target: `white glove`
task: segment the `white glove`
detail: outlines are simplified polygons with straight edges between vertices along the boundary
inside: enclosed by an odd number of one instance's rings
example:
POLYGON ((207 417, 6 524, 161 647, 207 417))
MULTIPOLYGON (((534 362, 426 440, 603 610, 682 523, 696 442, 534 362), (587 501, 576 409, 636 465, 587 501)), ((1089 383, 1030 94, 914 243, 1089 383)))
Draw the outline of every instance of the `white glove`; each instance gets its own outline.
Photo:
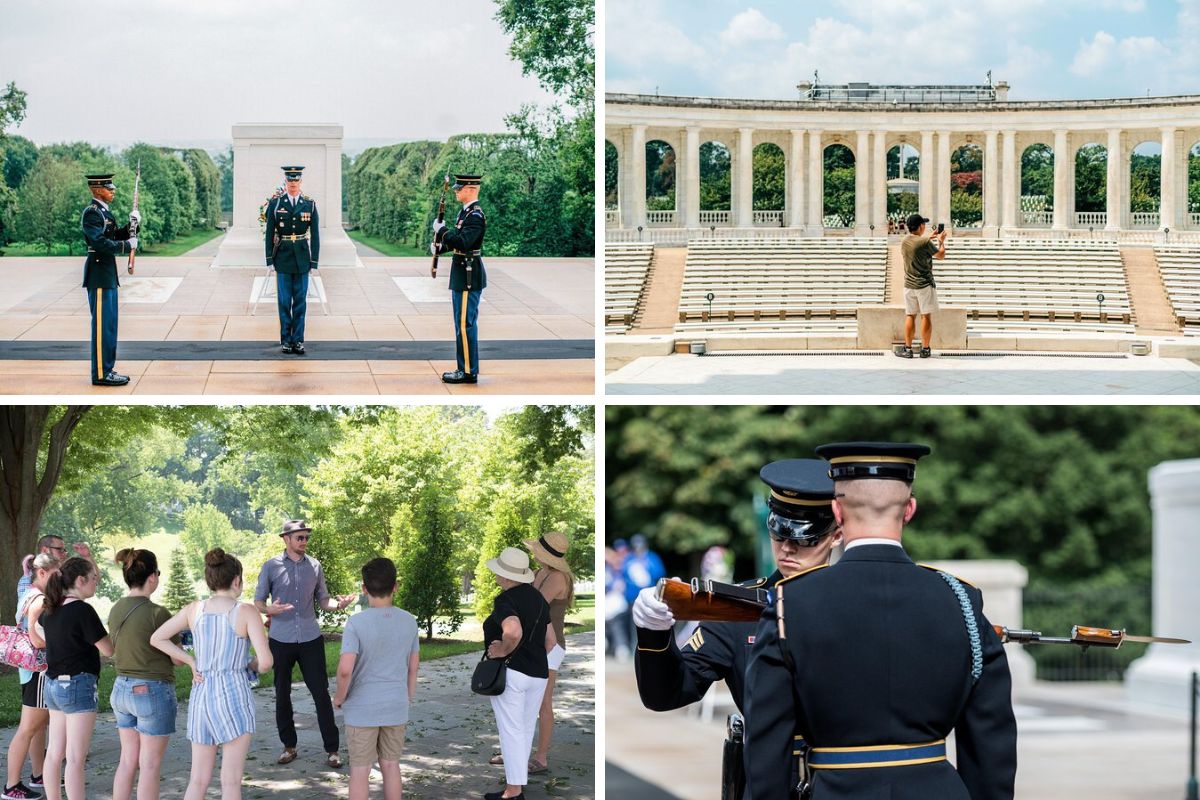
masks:
POLYGON ((444 221, 435 219, 432 226, 432 229, 435 234, 442 229, 446 227, 444 221))
POLYGON ((437 255, 438 253, 436 244, 432 243, 430 245, 430 251, 431 255, 437 255))
POLYGON ((131 210, 130 215, 130 219, 136 224, 140 225, 141 217, 140 212, 136 210, 131 210))
POLYGON ((128 238, 128 243, 130 250, 134 250, 138 249, 138 238, 135 236, 128 238))
POLYGON ((632 608, 632 617, 636 627, 652 630, 670 630, 676 622, 673 614, 668 606, 655 598, 656 587, 647 587, 639 592, 632 608))

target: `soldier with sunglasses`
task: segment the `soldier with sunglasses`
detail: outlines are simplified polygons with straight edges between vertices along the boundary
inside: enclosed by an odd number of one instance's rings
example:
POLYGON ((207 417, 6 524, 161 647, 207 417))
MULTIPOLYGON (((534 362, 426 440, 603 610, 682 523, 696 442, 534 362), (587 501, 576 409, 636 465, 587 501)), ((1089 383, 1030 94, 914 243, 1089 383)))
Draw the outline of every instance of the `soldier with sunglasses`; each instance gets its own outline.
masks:
POLYGON ((255 594, 255 606, 270 619, 269 642, 275 666, 276 722, 279 736, 284 748, 277 761, 283 765, 297 759, 297 737, 291 700, 292 667, 298 663, 304 681, 313 697, 328 767, 339 768, 342 764, 339 754, 339 732, 335 721, 328 683, 324 643, 317 618, 317 609, 332 611, 344 609, 358 598, 355 594, 333 597, 329 595, 321 563, 306 553, 312 530, 303 519, 285 521, 281 534, 285 548, 284 553, 267 561, 260 572, 255 594))
MULTIPOLYGON (((655 597, 655 586, 639 593, 632 610, 637 636, 635 663, 637 682, 643 704, 651 710, 667 712, 701 700, 713 682, 724 680, 740 713, 744 711, 747 666, 757 627, 755 622, 701 622, 683 646, 677 645, 673 631, 675 620, 669 608, 655 597)), ((771 575, 740 584, 752 588, 773 588, 778 581, 828 562, 832 547, 841 542, 841 534, 832 512, 833 487, 826 462, 814 459, 792 459, 773 462, 761 468, 760 477, 770 488, 767 525, 777 569, 771 575)), ((742 789, 740 748, 727 745, 724 771, 727 794, 740 798, 742 789)), ((731 726, 742 724, 740 715, 731 718, 731 726)))

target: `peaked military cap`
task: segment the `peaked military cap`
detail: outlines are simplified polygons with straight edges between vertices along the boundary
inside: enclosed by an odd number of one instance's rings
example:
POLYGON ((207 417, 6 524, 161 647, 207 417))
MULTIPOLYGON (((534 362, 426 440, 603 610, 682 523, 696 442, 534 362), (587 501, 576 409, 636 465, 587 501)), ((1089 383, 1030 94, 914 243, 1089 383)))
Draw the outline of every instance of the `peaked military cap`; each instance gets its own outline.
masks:
POLYGON ((816 459, 788 459, 769 463, 760 469, 760 478, 772 489, 768 501, 769 514, 767 521, 768 530, 776 539, 786 539, 805 546, 813 546, 836 527, 831 505, 834 494, 834 486, 824 462, 816 459))
POLYGON ((285 178, 292 180, 297 180, 301 179, 304 166, 282 166, 281 168, 285 174, 285 178))
POLYGON ((923 444, 876 442, 848 442, 822 445, 816 448, 816 453, 829 462, 829 476, 836 481, 868 478, 901 480, 910 483, 914 480, 917 460, 931 452, 931 448, 923 444))
POLYGON ((481 184, 482 176, 478 174, 463 174, 454 174, 455 181, 452 188, 456 190, 469 186, 477 186, 481 184))
POLYGON ((88 182, 89 188, 103 188, 115 190, 116 188, 112 180, 114 173, 106 174, 94 174, 85 176, 88 182))

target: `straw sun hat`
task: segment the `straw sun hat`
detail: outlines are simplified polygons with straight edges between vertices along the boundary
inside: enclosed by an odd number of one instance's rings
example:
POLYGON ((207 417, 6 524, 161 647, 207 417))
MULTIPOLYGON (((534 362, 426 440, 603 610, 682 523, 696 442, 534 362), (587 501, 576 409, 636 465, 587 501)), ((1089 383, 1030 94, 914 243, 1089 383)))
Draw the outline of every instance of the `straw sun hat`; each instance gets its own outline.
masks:
POLYGON ((499 556, 486 562, 488 569, 497 575, 521 583, 531 583, 534 578, 534 573, 529 566, 529 557, 524 551, 513 547, 503 549, 499 556))
POLYGON ((570 540, 565 534, 557 532, 543 534, 540 538, 523 541, 540 564, 568 573, 570 569, 564 557, 570 546, 570 540))

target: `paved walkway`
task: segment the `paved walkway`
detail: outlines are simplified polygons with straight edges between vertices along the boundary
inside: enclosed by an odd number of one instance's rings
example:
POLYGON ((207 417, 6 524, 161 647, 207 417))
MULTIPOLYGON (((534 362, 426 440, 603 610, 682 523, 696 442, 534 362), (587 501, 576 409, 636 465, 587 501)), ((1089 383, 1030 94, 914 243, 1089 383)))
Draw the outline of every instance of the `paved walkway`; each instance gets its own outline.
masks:
MULTIPOLYGON (((489 259, 489 285, 480 308, 482 379, 477 386, 445 387, 439 374, 453 369, 453 328, 446 274, 432 281, 424 258, 363 258, 365 268, 321 269, 329 314, 310 298, 305 341, 311 354, 303 358, 282 358, 272 346, 278 339, 278 322, 271 296, 251 315, 253 290, 266 270, 214 269, 208 256, 139 259, 137 275, 123 279, 117 368, 135 380, 122 389, 95 387, 104 394, 169 394, 592 394, 594 390, 594 265, 591 259, 489 259), (405 342, 404 350, 380 356, 379 343, 405 342), (130 348, 131 343, 160 343, 158 349, 130 348), (197 342, 212 346, 198 354, 197 342)), ((86 360, 90 321, 85 293, 79 289, 79 259, 51 258, 0 258, 0 393, 92 393, 86 360)))
MULTIPOLYGON (((488 765, 487 760, 499 750, 497 729, 488 699, 469 693, 469 681, 478 655, 463 655, 423 663, 401 764, 405 798, 412 800, 475 797, 503 786, 503 768, 488 765)), ((569 649, 555 693, 558 714, 549 773, 533 776, 524 793, 531 800, 548 798, 595 799, 595 695, 596 673, 594 632, 568 636, 569 649)), ((292 691, 299 738, 299 759, 287 766, 274 763, 281 749, 274 728, 274 697, 272 689, 255 691, 257 728, 247 761, 243 797, 249 800, 264 798, 347 798, 348 766, 336 771, 325 766, 312 700, 300 681, 292 691)), ((98 716, 87 772, 89 798, 111 798, 111 779, 120 752, 113 714, 107 713, 98 716)), ((186 713, 181 708, 176 733, 168 746, 161 786, 163 798, 181 797, 185 789, 190 768, 190 745, 186 739, 186 713)), ((374 770, 372 797, 382 796, 379 771, 374 770)), ((0 730, 0 749, 6 750, 13 729, 0 730)), ((220 795, 216 773, 208 797, 220 795)), ((344 728, 341 755, 346 759, 344 728)), ((341 712, 334 712, 341 727, 341 712)))
POLYGON ((959 395, 1200 395, 1200 365, 1189 360, 1117 354, 1085 354, 1061 355, 1031 354, 1010 355, 986 353, 970 357, 934 355, 931 359, 903 360, 891 354, 865 354, 721 355, 696 356, 685 354, 637 358, 607 375, 605 392, 612 395, 645 394, 727 394, 736 395, 793 394, 818 395, 843 394, 868 395, 952 394, 959 395))
MULTIPOLYGON (((1067 797, 1094 800, 1176 800, 1183 797, 1187 774, 1188 733, 1186 720, 1147 715, 1128 708, 1120 684, 1039 684, 1013 692, 1018 726, 1018 766, 1016 796, 1022 800, 1062 800, 1067 797)), ((605 664, 606 779, 616 779, 625 800, 718 800, 720 792, 721 751, 726 715, 733 707, 718 708, 711 721, 704 722, 685 710, 657 714, 641 707, 631 665, 609 660, 605 664)))

